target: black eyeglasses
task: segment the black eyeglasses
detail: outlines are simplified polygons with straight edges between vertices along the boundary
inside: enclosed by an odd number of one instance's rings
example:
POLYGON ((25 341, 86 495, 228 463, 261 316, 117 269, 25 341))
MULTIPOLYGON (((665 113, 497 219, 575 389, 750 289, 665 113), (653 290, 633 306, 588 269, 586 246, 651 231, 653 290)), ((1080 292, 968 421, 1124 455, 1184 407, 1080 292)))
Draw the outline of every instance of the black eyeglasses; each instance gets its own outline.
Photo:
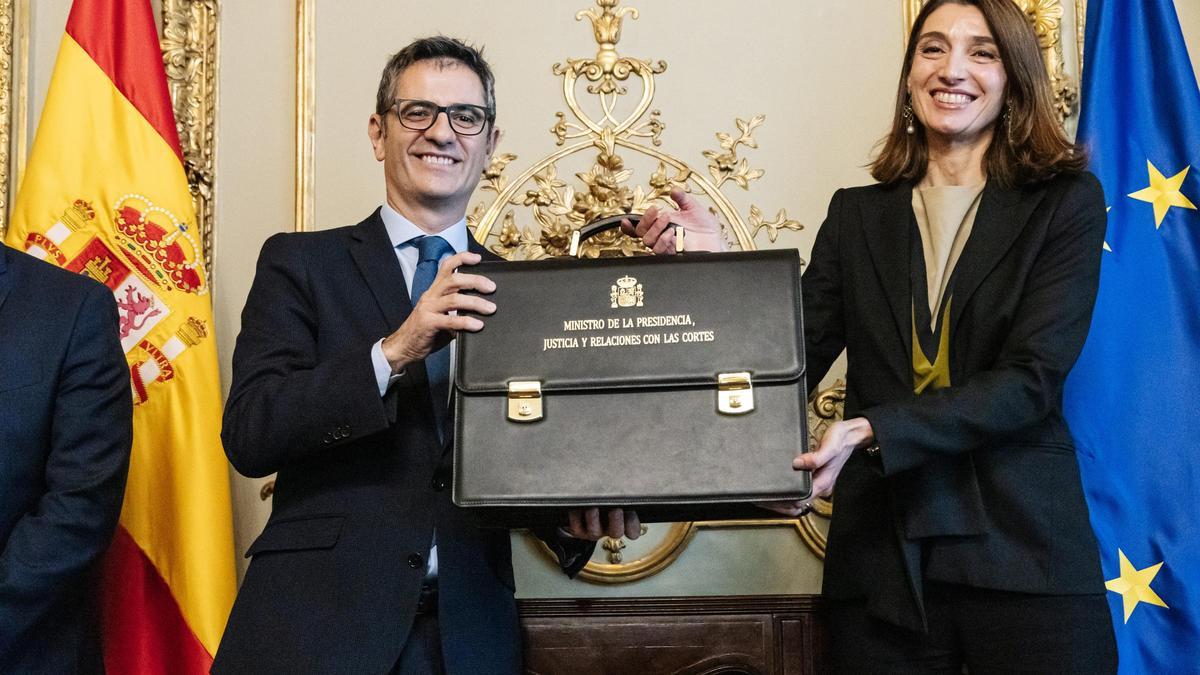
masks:
POLYGON ((439 114, 445 112, 451 127, 458 134, 468 136, 480 134, 492 119, 493 113, 488 108, 471 104, 453 104, 446 106, 440 106, 433 102, 425 100, 394 98, 393 107, 402 126, 413 131, 425 131, 434 125, 439 114))

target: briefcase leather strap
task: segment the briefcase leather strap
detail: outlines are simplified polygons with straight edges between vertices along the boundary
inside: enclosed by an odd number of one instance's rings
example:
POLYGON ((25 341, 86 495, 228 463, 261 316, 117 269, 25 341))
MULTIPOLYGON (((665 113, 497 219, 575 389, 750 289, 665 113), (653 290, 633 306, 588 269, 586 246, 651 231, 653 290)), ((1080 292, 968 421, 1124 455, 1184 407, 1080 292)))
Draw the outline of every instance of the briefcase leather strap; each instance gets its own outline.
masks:
MULTIPOLYGON (((581 257, 581 244, 590 238, 606 231, 619 227, 622 220, 628 219, 635 227, 640 222, 642 215, 634 213, 628 214, 618 214, 598 219, 591 222, 574 231, 572 237, 569 253, 570 257, 581 257)), ((685 229, 674 223, 668 224, 675 232, 675 252, 679 254, 684 252, 684 241, 685 229)))

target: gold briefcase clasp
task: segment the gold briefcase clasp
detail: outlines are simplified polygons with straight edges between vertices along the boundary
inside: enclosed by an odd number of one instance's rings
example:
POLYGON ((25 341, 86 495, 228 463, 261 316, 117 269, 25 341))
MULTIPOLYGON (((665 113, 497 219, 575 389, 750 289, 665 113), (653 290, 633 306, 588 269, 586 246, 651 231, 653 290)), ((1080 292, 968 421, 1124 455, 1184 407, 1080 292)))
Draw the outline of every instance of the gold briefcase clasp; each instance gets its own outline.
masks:
POLYGON ((718 373, 718 412, 729 415, 739 415, 751 412, 755 408, 750 372, 718 373))
POLYGON ((507 417, 509 421, 524 423, 537 421, 543 418, 543 406, 540 382, 536 381, 515 381, 508 384, 508 397, 507 417))

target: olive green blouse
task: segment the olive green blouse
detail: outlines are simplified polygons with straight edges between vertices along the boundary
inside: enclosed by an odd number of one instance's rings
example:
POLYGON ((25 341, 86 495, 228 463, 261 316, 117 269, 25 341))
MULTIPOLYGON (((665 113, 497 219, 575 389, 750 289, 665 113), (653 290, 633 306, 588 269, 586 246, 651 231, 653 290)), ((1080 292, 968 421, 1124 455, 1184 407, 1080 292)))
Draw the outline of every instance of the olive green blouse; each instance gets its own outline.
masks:
POLYGON ((912 361, 915 393, 919 394, 930 388, 935 389, 950 386, 950 336, 949 319, 951 311, 954 270, 972 230, 984 185, 973 186, 942 186, 913 189, 912 204, 920 246, 914 245, 912 253, 912 290, 913 296, 912 329, 912 361))

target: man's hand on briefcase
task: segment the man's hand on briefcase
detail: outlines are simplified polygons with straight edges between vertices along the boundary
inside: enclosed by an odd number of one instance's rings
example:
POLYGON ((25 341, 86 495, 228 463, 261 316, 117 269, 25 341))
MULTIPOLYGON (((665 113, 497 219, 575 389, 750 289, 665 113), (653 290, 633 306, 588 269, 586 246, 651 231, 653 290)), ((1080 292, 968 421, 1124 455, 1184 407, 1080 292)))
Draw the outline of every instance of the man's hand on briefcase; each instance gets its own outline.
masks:
POLYGON ((723 251, 727 248, 721 235, 719 225, 714 216, 689 194, 679 187, 674 187, 670 194, 680 210, 663 209, 655 205, 649 207, 635 226, 628 220, 622 221, 621 229, 626 235, 641 238, 644 244, 656 254, 673 254, 675 250, 675 231, 668 226, 673 223, 684 228, 686 232, 684 243, 686 251, 723 251))
POLYGON ((568 512, 569 526, 562 530, 573 538, 595 541, 603 537, 637 539, 641 533, 641 526, 636 511, 618 508, 606 508, 602 514, 600 509, 594 507, 586 509, 574 509, 568 512))
POLYGON ((482 293, 492 293, 496 288, 494 282, 482 276, 457 272, 459 266, 479 264, 481 256, 475 253, 463 252, 446 258, 441 262, 437 275, 427 291, 422 295, 409 316, 397 330, 382 341, 382 349, 394 375, 404 369, 408 364, 423 360, 431 353, 447 344, 452 338, 455 331, 480 331, 484 324, 476 317, 454 315, 456 311, 467 310, 487 315, 495 313, 496 305, 483 297, 463 294, 462 290, 472 290, 482 293))
POLYGON ((760 507, 792 517, 798 517, 807 514, 812 508, 812 500, 818 497, 826 497, 832 494, 837 477, 845 463, 856 449, 873 446, 875 439, 872 426, 866 418, 860 417, 834 423, 826 431, 818 448, 812 452, 799 454, 793 461, 793 469, 813 471, 812 497, 805 500, 788 500, 757 503, 760 507))

